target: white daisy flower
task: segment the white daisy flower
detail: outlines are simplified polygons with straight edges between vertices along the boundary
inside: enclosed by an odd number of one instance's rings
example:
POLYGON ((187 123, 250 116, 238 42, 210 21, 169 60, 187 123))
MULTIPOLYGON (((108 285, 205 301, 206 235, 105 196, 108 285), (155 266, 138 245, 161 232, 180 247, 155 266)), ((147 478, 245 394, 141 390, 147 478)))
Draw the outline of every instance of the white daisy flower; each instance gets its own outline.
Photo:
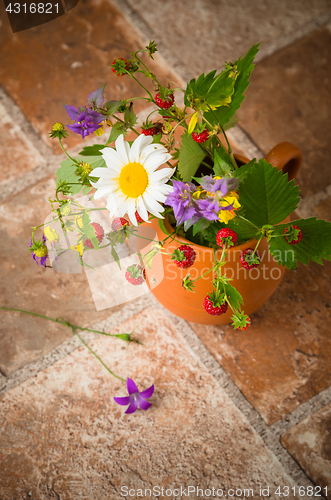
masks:
POLYGON ((107 196, 107 208, 112 216, 122 217, 127 214, 132 224, 137 225, 135 214, 136 210, 144 221, 148 221, 148 212, 159 218, 163 218, 160 213, 164 210, 161 204, 165 201, 169 193, 173 190, 172 186, 166 184, 176 169, 168 168, 157 170, 157 168, 172 158, 165 147, 160 144, 152 144, 152 137, 141 134, 133 143, 131 147, 124 139, 123 135, 119 136, 115 143, 115 149, 107 147, 101 151, 106 164, 107 168, 100 167, 93 170, 93 176, 100 178, 96 183, 91 183, 97 190, 94 196, 95 199, 107 196))

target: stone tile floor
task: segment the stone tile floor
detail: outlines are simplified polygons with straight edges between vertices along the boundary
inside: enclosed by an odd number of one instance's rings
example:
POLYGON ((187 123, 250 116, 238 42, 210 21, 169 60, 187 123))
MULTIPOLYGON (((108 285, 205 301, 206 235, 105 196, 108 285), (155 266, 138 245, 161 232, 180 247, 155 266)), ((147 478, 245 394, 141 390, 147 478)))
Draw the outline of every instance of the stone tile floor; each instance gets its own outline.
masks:
MULTIPOLYGON (((270 301, 252 316, 252 328, 245 334, 233 331, 228 327, 208 327, 187 323, 167 312, 148 294, 125 305, 97 312, 85 273, 68 275, 37 268, 25 250, 29 242, 29 227, 48 215, 47 197, 52 193, 60 152, 46 135, 54 121, 66 120, 61 103, 78 104, 91 91, 106 82, 110 99, 136 92, 136 86, 112 75, 108 62, 142 46, 151 38, 159 42, 160 51, 152 68, 164 79, 183 83, 188 78, 220 66, 223 61, 237 58, 253 43, 264 41, 238 124, 230 133, 234 146, 248 157, 261 157, 278 142, 289 139, 303 149, 305 159, 298 179, 303 195, 298 211, 301 217, 317 216, 331 220, 331 185, 329 164, 330 111, 331 5, 328 0, 281 2, 270 0, 235 3, 196 0, 179 2, 82 0, 69 13, 43 26, 12 34, 1 2, 0 153, 1 306, 26 308, 43 314, 62 316, 75 323, 117 333, 134 329, 145 346, 131 344, 128 350, 120 342, 90 333, 81 334, 116 373, 136 379, 140 389, 156 383, 150 411, 126 417, 111 397, 125 395, 124 384, 109 375, 66 328, 16 313, 1 313, 0 346, 0 500, 33 499, 119 499, 122 488, 178 488, 253 489, 254 496, 263 496, 259 488, 269 488, 270 498, 278 498, 276 487, 300 496, 297 486, 321 486, 323 496, 331 499, 330 412, 331 393, 330 264, 300 267, 297 273, 288 273, 270 301)), ((67 142, 73 155, 80 149, 76 137, 67 142)), ((191 490, 190 498, 204 498, 191 490)))

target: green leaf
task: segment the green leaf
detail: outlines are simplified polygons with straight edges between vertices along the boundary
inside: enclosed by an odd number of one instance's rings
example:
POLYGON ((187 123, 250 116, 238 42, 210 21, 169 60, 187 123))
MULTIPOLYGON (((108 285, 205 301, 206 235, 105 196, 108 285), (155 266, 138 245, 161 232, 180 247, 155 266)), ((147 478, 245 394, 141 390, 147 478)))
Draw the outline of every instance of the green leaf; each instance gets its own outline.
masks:
POLYGON ((234 84, 237 74, 236 70, 232 66, 227 64, 227 68, 215 76, 216 70, 204 75, 204 73, 199 76, 198 80, 192 79, 188 84, 185 93, 184 100, 185 104, 197 110, 202 109, 206 110, 210 107, 214 109, 220 106, 224 106, 231 102, 231 97, 234 91, 234 84))
POLYGON ((90 239, 92 243, 94 248, 97 249, 99 248, 98 239, 97 241, 96 233, 94 228, 91 224, 91 220, 88 213, 85 211, 81 218, 82 224, 82 230, 86 239, 90 239))
POLYGON ((296 260, 308 265, 310 260, 323 265, 322 259, 331 260, 331 222, 327 222, 313 217, 313 218, 297 220, 287 224, 279 224, 274 228, 273 235, 269 243, 270 251, 277 260, 277 262, 290 269, 297 268, 296 260), (290 225, 294 225, 300 228, 302 232, 302 239, 299 243, 290 245, 283 236, 284 230, 290 225))
POLYGON ((170 234, 168 230, 166 229, 164 219, 162 219, 158 218, 158 223, 160 228, 164 234, 168 235, 170 234))
POLYGON ((261 227, 267 224, 275 225, 281 222, 291 213, 296 209, 299 201, 299 188, 295 186, 293 180, 288 183, 288 175, 283 173, 263 159, 251 166, 240 185, 240 196, 239 200, 245 211, 245 218, 257 226, 261 227))
POLYGON ((201 231, 209 227, 212 222, 213 221, 206 220, 208 219, 201 218, 199 221, 192 226, 194 236, 201 231))
POLYGON ((241 308, 241 303, 243 306, 243 299, 241 295, 230 283, 226 282, 224 284, 223 282, 224 290, 224 291, 227 297, 227 301, 231 306, 234 310, 240 310, 241 308))
MULTIPOLYGON (((78 182, 78 176, 74 173, 77 168, 77 165, 73 163, 71 159, 66 159, 60 163, 60 166, 56 173, 56 188, 60 184, 60 180, 65 180, 68 184, 73 183, 75 184, 71 186, 71 192, 73 195, 79 193, 84 186, 78 182)), ((93 169, 100 167, 106 167, 105 162, 102 157, 98 156, 84 156, 83 158, 75 157, 75 159, 79 162, 83 161, 89 163, 93 169)))
POLYGON ((218 153, 215 149, 214 156, 214 171, 216 176, 223 177, 228 177, 232 175, 233 167, 231 160, 229 156, 226 151, 222 148, 219 148, 218 153))
POLYGON ((245 97, 244 92, 248 87, 250 75, 254 67, 253 62, 256 55, 259 49, 259 44, 255 44, 251 48, 243 58, 239 58, 234 64, 237 68, 239 74, 234 83, 234 92, 231 101, 227 106, 223 106, 214 110, 214 114, 208 111, 205 115, 209 122, 216 124, 215 115, 219 121, 223 126, 235 115, 236 111, 240 108, 241 104, 245 97))
POLYGON ((124 116, 124 120, 127 127, 131 127, 132 129, 137 122, 137 117, 133 111, 133 104, 131 101, 129 108, 125 111, 124 116))
POLYGON ((112 128, 111 131, 110 135, 106 143, 106 146, 110 144, 110 143, 114 141, 122 134, 125 136, 127 132, 126 128, 124 124, 120 122, 116 122, 112 128))
POLYGON ((249 221, 242 219, 238 216, 228 222, 227 227, 235 231, 238 236, 238 242, 244 241, 258 237, 258 229, 252 224, 249 221))
POLYGON ((98 156, 102 155, 102 151, 101 150, 106 146, 102 145, 94 144, 96 145, 88 146, 84 147, 82 151, 78 153, 80 154, 78 155, 85 156, 98 156))
POLYGON ((205 157, 206 153, 202 147, 192 139, 191 135, 184 133, 181 137, 182 143, 179 152, 178 171, 184 182, 190 182, 192 178, 195 174, 199 166, 205 157))
POLYGON ((237 178, 241 178, 240 179, 241 182, 246 176, 246 175, 250 170, 252 166, 256 163, 256 159, 254 158, 246 164, 241 166, 232 173, 233 177, 237 178))
POLYGON ((125 101, 121 101, 112 100, 108 101, 102 106, 105 107, 107 110, 107 115, 110 116, 114 114, 123 103, 125 103, 125 101))
POLYGON ((120 270, 121 270, 120 259, 114 247, 115 246, 111 246, 111 254, 114 259, 114 260, 118 265, 120 270))

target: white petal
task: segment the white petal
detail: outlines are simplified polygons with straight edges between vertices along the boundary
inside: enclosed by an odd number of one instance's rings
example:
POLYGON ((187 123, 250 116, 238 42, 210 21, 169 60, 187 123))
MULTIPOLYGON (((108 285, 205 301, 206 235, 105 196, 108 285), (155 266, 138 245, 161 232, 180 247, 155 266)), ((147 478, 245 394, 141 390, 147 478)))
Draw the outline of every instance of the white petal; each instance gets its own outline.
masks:
POLYGON ((115 144, 116 150, 120 159, 123 163, 124 164, 128 164, 129 162, 129 158, 130 148, 129 144, 125 141, 124 140, 124 136, 120 135, 115 142, 115 144))
POLYGON ((112 187, 108 187, 110 186, 106 187, 105 187, 97 189, 97 190, 94 195, 94 199, 99 199, 103 197, 109 196, 112 192, 112 187))
POLYGON ((100 177, 109 178, 112 174, 111 170, 107 168, 103 167, 98 167, 94 169, 93 169, 91 173, 92 176, 95 177, 100 177))
POLYGON ((144 162, 144 166, 147 171, 154 171, 160 166, 168 161, 171 157, 172 156, 167 153, 163 153, 157 152, 154 154, 149 155, 147 159, 144 162))
POLYGON ((137 199, 137 209, 138 213, 143 220, 147 222, 149 217, 148 212, 145 206, 142 196, 139 196, 137 199))
POLYGON ((154 153, 157 151, 161 153, 167 153, 167 149, 164 146, 160 144, 154 143, 155 144, 151 144, 145 147, 141 155, 141 160, 144 161, 146 160, 148 156, 152 153, 154 153))
POLYGON ((162 205, 157 202, 150 194, 145 191, 145 192, 142 196, 143 199, 146 207, 152 214, 158 217, 159 216, 159 212, 163 211, 163 209, 162 205))
POLYGON ((128 216, 132 224, 134 224, 136 227, 138 224, 135 214, 136 210, 136 202, 135 198, 130 198, 127 205, 127 210, 128 216))
POLYGON ((114 149, 108 147, 102 150, 102 156, 105 161, 108 168, 117 172, 121 172, 120 171, 123 165, 123 163, 120 158, 118 154, 114 149))
POLYGON ((133 162, 140 163, 140 157, 143 153, 143 149, 147 146, 152 143, 153 139, 151 136, 146 136, 142 134, 138 136, 138 137, 133 143, 131 147, 130 154, 129 153, 130 162, 133 162))
POLYGON ((154 172, 149 173, 148 178, 149 176, 149 180, 154 181, 159 181, 163 179, 169 180, 169 179, 173 174, 175 171, 175 169, 167 168, 163 168, 154 172))

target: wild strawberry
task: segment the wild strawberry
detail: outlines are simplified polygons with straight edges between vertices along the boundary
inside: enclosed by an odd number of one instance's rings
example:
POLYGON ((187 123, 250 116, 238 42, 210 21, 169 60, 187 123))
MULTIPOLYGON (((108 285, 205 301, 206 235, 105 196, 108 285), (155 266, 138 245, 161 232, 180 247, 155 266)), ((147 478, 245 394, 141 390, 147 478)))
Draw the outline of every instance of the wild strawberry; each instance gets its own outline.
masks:
POLYGON ((209 132, 207 128, 204 128, 206 129, 202 132, 198 134, 195 134, 193 131, 192 136, 193 140, 198 143, 203 143, 207 141, 209 137, 209 132))
POLYGON ((283 233, 285 236, 286 241, 291 245, 299 243, 302 239, 302 232, 300 228, 299 227, 295 225, 291 225, 290 228, 286 228, 283 233), (288 237, 287 235, 286 237, 286 233, 289 233, 288 237))
POLYGON ((129 70, 130 68, 130 63, 124 58, 116 58, 113 62, 111 66, 112 67, 112 71, 118 76, 122 76, 127 73, 126 72, 125 70, 129 70))
POLYGON ((228 248, 235 246, 238 240, 238 236, 234 231, 229 228, 222 228, 222 229, 218 231, 216 238, 217 245, 223 248, 225 247, 228 248))
POLYGON ((137 286, 138 285, 142 285, 144 282, 144 269, 139 265, 132 265, 127 268, 125 275, 126 280, 133 285, 137 286))
POLYGON ((126 219, 117 217, 113 220, 111 224, 111 227, 113 231, 117 231, 121 229, 126 225, 128 225, 128 221, 126 219))
POLYGON ((145 222, 141 217, 137 211, 135 213, 136 219, 138 223, 142 223, 145 222))
POLYGON ((246 326, 240 327, 239 325, 238 329, 242 331, 248 330, 251 325, 251 320, 249 316, 248 316, 246 320, 246 326))
MULTIPOLYGON (((95 230, 96 236, 97 239, 99 244, 100 244, 104 236, 104 231, 103 227, 99 224, 95 222, 91 223, 95 230)), ((90 238, 86 240, 85 239, 84 244, 85 246, 90 248, 94 248, 93 244, 90 238)))
POLYGON ((227 312, 228 307, 228 303, 224 302, 223 304, 219 304, 213 297, 214 291, 213 294, 210 294, 206 296, 204 300, 203 305, 207 313, 211 315, 221 315, 227 312))
POLYGON ((195 252, 190 246, 186 245, 181 245, 181 246, 175 249, 172 255, 172 259, 174 259, 174 263, 179 267, 185 269, 192 266, 196 258, 196 254, 195 252))
POLYGON ((255 253, 253 257, 254 250, 252 248, 248 248, 241 253, 240 260, 241 265, 246 269, 250 269, 255 268, 260 264, 261 260, 261 258, 257 250, 255 253))
POLYGON ((164 99, 162 98, 160 93, 158 93, 157 95, 156 93, 155 100, 156 104, 163 109, 167 109, 171 107, 173 105, 174 101, 174 97, 173 93, 170 94, 165 97, 164 99))
POLYGON ((142 126, 142 128, 141 133, 145 135, 146 136, 151 136, 159 134, 162 132, 162 124, 160 123, 156 123, 148 122, 142 126))

